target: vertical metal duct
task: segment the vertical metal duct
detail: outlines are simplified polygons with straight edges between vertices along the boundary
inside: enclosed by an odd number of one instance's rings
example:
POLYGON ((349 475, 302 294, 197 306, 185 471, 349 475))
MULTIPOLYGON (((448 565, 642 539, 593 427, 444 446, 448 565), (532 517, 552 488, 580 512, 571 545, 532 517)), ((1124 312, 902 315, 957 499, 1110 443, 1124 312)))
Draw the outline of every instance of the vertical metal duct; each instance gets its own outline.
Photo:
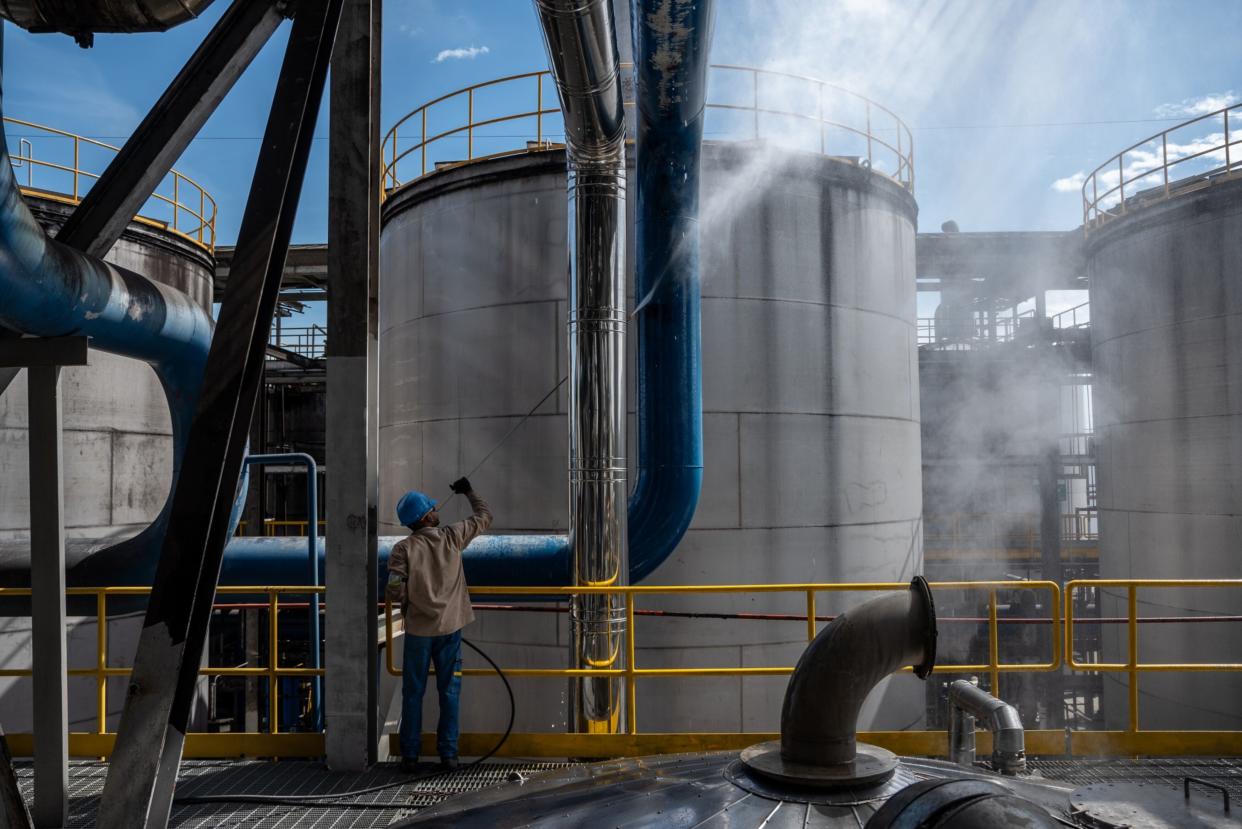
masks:
MULTIPOLYGON (((627 486, 625 442, 625 222, 624 115, 613 14, 608 0, 534 0, 564 116, 567 150, 569 282, 569 472, 570 506, 569 538, 575 586, 615 586, 629 583, 626 516, 627 486)), ((571 609, 571 642, 574 668, 616 668, 624 658, 625 612, 621 596, 577 595, 571 609)), ((621 681, 615 677, 581 679, 573 685, 570 716, 576 731, 613 733, 621 730, 621 681)))
POLYGON ((700 152, 705 115, 708 61, 714 17, 714 0, 634 0, 633 12, 637 94, 635 250, 637 437, 637 480, 628 506, 631 549, 631 578, 636 582, 646 577, 672 553, 691 524, 699 500, 703 471, 702 385, 701 381, 699 200, 700 152))

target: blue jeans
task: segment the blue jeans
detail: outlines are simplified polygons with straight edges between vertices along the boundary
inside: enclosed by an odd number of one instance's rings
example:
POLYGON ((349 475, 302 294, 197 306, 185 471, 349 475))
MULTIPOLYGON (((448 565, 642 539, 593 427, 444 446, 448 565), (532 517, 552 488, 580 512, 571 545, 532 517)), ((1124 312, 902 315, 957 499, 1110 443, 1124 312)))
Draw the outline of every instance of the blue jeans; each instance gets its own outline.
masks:
POLYGON ((461 666, 461 630, 451 634, 428 637, 405 633, 403 660, 403 702, 400 729, 400 743, 403 757, 416 758, 421 754, 422 702, 427 683, 429 666, 434 663, 439 702, 439 717, 437 729, 437 748, 440 758, 456 758, 459 727, 459 697, 461 680, 457 673, 461 666))

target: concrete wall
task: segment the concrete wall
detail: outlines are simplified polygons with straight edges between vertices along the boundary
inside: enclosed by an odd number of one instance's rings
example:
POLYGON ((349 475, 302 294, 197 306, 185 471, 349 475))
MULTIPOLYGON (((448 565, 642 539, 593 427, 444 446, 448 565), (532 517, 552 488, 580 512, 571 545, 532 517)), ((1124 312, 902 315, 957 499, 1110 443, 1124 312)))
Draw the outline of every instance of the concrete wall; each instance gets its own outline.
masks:
MULTIPOLYGON (((1099 439, 1099 492, 1102 578, 1235 578, 1239 575, 1242 528, 1242 208, 1242 182, 1232 182, 1138 211, 1090 234, 1087 251, 1092 292, 1092 335, 1097 374, 1096 416, 1099 439)), ((1145 674, 1140 680, 1140 720, 1143 728, 1237 729, 1242 718, 1242 675, 1236 673, 1145 674)), ((1242 635, 1234 623, 1142 625, 1139 657, 1146 662, 1236 662, 1242 659, 1242 635)), ((1211 589, 1141 590, 1139 615, 1177 616, 1238 613, 1242 590, 1211 589)), ((1106 710, 1110 727, 1121 727, 1127 719, 1127 690, 1123 674, 1105 674, 1106 710)), ((1106 628, 1106 661, 1126 661, 1124 629, 1106 628)), ((1108 591, 1102 603, 1104 615, 1126 615, 1124 591, 1108 591)))
MULTIPOLYGON (((752 583, 905 580, 921 570, 921 489, 918 381, 915 348, 914 203, 907 193, 870 172, 822 157, 733 144, 707 144, 703 154, 703 299, 705 486, 693 527, 672 557, 647 582, 654 584, 752 583)), ((391 508, 406 488, 421 488, 443 500, 450 480, 470 470, 565 373, 566 219, 563 153, 551 152, 483 163, 430 176, 387 201, 381 244, 381 533, 399 533, 391 508)), ((501 446, 471 480, 495 508, 497 532, 564 531, 567 517, 565 393, 562 389, 501 446)), ((804 622, 640 618, 638 666, 792 666, 806 643, 804 622)), ((776 730, 785 677, 649 679, 639 681, 640 730, 776 730)), ((568 651, 562 614, 487 612, 465 632, 504 665, 564 666, 568 651)), ((804 612, 802 596, 747 595, 641 599, 639 610, 804 612)), ((560 680, 518 679, 518 729, 563 728, 565 687, 560 680)), ((471 680, 464 691, 464 729, 502 729, 507 711, 498 682, 471 680)), ((872 700, 892 699, 883 716, 863 721, 897 728, 921 721, 921 692, 905 677, 872 700)), ((842 606, 843 599, 821 594, 820 613, 842 606)), ((445 517, 461 516, 461 499, 454 499, 445 517)))
MULTIPOLYGON (((118 529, 138 529, 149 523, 163 506, 171 481, 171 423, 164 394, 152 370, 144 363, 92 350, 89 366, 66 368, 62 374, 64 405, 65 522, 68 537, 97 537, 118 529)), ((174 236, 134 223, 105 259, 188 293, 209 310, 211 300, 211 260, 205 253, 174 236)), ((0 541, 26 538, 29 525, 26 378, 23 370, 0 396, 0 517, 0 541)), ((45 226, 57 227, 68 209, 60 204, 31 200, 31 206, 45 226)))

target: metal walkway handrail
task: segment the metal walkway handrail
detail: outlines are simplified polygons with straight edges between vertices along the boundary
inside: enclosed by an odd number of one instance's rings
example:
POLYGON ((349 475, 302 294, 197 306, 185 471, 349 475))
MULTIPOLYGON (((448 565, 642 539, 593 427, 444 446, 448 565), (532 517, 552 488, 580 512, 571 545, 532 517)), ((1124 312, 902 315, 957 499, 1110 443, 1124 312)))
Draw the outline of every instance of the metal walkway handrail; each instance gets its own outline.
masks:
POLYGON ((1087 175, 1082 186, 1084 234, 1134 209, 1147 206, 1209 186, 1219 181, 1236 178, 1242 170, 1242 159, 1233 148, 1242 142, 1242 137, 1231 131, 1230 120, 1242 114, 1242 102, 1191 119, 1133 144, 1110 158, 1087 175), (1172 134, 1189 126, 1216 119, 1220 120, 1224 131, 1199 138, 1186 145, 1174 143, 1171 158, 1169 138, 1172 134), (1219 158, 1224 164, 1209 170, 1191 174, 1179 180, 1169 173, 1177 165, 1203 158, 1219 158), (1127 154, 1137 156, 1127 165, 1127 154))
MULTIPOLYGON (((35 156, 34 144, 29 137, 17 136, 19 152, 10 158, 15 171, 24 170, 20 187, 23 194, 73 204, 79 204, 90 186, 101 174, 85 168, 82 156, 84 147, 92 147, 112 153, 119 152, 119 147, 73 133, 15 118, 3 117, 3 123, 38 131, 46 136, 69 139, 72 143, 63 163, 35 156), (71 185, 67 187, 36 187, 34 172, 36 167, 70 176, 71 185)), ((197 182, 176 170, 171 170, 161 186, 169 193, 154 192, 147 204, 169 214, 167 220, 141 215, 135 216, 134 221, 169 231, 214 254, 215 246, 217 205, 213 197, 197 182)))
MULTIPOLYGON (((547 116, 561 116, 557 101, 545 103, 544 94, 556 91, 545 70, 502 77, 459 89, 428 101, 399 119, 386 133, 381 145, 383 195, 438 169, 562 146, 549 140, 547 116), (519 110, 475 119, 481 90, 533 83, 534 102, 528 107, 516 105, 519 110), (427 149, 451 137, 465 137, 465 152, 448 161, 431 161, 427 149), (464 109, 464 123, 455 119, 445 130, 428 125, 429 115, 435 106, 456 104, 464 109), (496 136, 479 132, 488 126, 533 119, 534 123, 519 134, 496 136), (492 152, 475 153, 481 140, 503 138, 516 145, 492 152), (414 154, 418 156, 417 172, 409 178, 401 177, 399 166, 414 154), (415 131, 408 146, 400 146, 406 128, 415 131)), ((711 70, 749 75, 750 102, 742 103, 708 100, 708 110, 752 114, 746 136, 755 141, 765 137, 761 116, 776 116, 806 122, 818 131, 818 152, 837 156, 830 134, 834 130, 846 133, 858 140, 859 154, 838 156, 883 175, 914 191, 913 136, 908 126, 890 109, 858 93, 809 76, 728 64, 713 64, 711 70), (807 84, 807 94, 796 96, 813 104, 803 111, 770 101, 781 96, 764 95, 760 86, 763 78, 807 84), (825 101, 826 94, 842 96, 854 104, 856 121, 835 114, 825 101)))

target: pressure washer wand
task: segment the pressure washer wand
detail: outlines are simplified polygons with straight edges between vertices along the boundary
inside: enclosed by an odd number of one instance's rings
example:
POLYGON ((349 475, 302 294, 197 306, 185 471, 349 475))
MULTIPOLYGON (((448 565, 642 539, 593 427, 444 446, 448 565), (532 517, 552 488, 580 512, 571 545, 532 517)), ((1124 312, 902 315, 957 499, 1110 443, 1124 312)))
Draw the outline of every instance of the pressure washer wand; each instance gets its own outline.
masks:
MULTIPOLYGON (((473 477, 499 448, 505 444, 509 439, 547 400, 551 398, 568 379, 567 374, 529 410, 475 466, 462 477, 469 478, 473 477)), ((457 493, 451 491, 447 498, 443 501, 440 507, 446 506, 457 493)))

